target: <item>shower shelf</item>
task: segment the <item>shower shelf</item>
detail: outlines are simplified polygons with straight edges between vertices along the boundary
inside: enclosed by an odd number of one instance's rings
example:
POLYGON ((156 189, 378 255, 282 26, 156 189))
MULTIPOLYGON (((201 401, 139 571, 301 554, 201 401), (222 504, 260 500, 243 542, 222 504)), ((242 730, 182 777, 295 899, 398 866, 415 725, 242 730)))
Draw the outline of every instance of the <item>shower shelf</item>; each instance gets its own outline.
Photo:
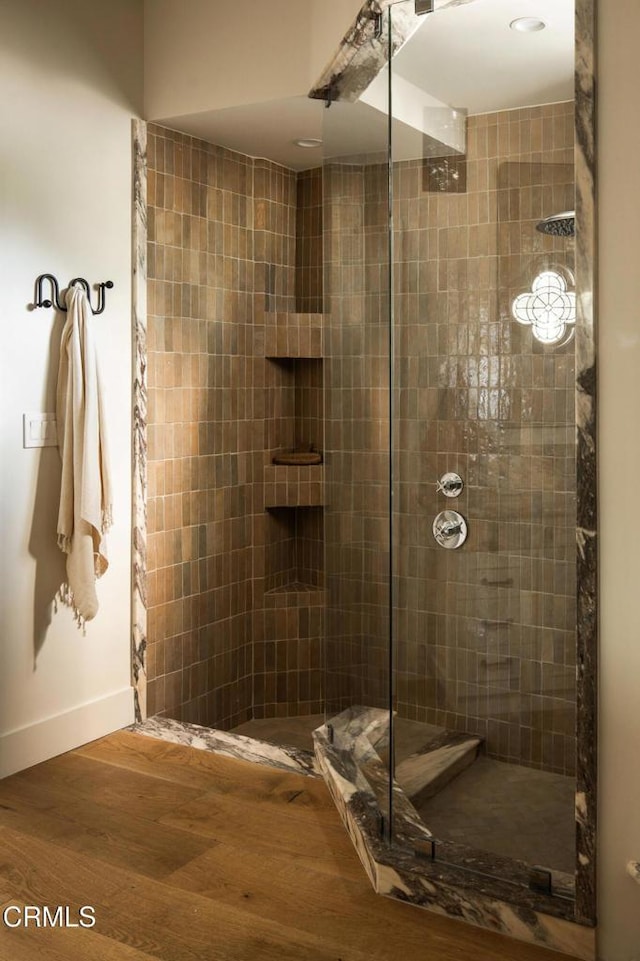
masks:
POLYGON ((264 509, 282 507, 316 507, 324 505, 324 470, 323 465, 289 466, 274 465, 267 465, 264 469, 264 509))
POLYGON ((323 606, 326 602, 326 592, 323 588, 295 581, 265 592, 264 597, 265 606, 270 608, 289 607, 323 606))
POLYGON ((323 327, 324 315, 319 313, 279 312, 266 312, 264 316, 265 328, 265 357, 274 359, 283 358, 323 358, 323 327))

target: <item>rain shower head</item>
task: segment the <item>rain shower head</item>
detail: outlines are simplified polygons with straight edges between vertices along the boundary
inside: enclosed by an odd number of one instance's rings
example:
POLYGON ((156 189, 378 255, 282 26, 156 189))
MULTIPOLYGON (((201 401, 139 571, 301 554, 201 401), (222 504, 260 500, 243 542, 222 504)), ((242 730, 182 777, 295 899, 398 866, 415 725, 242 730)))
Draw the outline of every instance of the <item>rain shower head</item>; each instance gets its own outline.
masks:
POLYGON ((575 211, 565 211, 548 217, 537 224, 536 229, 541 232, 549 235, 571 237, 575 236, 575 211))

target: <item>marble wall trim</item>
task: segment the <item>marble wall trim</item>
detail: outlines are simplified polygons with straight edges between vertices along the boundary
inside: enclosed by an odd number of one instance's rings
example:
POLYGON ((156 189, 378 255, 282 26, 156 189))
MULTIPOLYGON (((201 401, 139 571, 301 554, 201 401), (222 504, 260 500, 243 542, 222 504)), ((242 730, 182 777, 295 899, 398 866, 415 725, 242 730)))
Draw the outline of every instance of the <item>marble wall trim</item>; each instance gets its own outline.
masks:
POLYGON ((594 923, 596 918, 597 730, 598 561, 597 530, 596 393, 596 331, 595 320, 596 282, 595 163, 595 0, 576 0, 575 153, 576 197, 576 288, 579 293, 577 302, 576 346, 577 509, 577 745, 576 822, 577 859, 576 874, 576 919, 594 923))
POLYGON ((147 713, 146 689, 147 685, 146 655, 147 637, 146 556, 147 532, 147 251, 147 123, 135 118, 132 122, 133 157, 132 262, 132 326, 133 348, 133 439, 132 544, 132 680, 136 721, 144 720, 147 713))
MULTIPOLYGON (((309 94, 310 98, 332 101, 336 100, 355 102, 387 64, 389 47, 388 8, 396 4, 393 12, 391 45, 392 55, 398 52, 422 23, 422 15, 415 15, 414 5, 398 4, 396 0, 366 0, 352 26, 344 37, 336 53, 309 94)), ((449 7, 470 3, 478 0, 434 0, 434 12, 449 7)))
POLYGON ((236 759, 257 763, 281 770, 313 777, 317 777, 313 753, 292 747, 281 746, 242 735, 212 729, 199 725, 158 716, 131 726, 129 731, 175 744, 179 744, 236 759))

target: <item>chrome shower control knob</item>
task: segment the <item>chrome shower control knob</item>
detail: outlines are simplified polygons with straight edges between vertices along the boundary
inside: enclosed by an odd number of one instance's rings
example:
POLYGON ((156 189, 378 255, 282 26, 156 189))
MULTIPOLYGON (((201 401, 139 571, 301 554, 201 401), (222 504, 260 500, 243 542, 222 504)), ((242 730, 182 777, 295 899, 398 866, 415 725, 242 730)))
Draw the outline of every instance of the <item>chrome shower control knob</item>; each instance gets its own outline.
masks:
POLYGON ((461 494, 464 485, 461 477, 456 472, 445 472, 436 484, 437 492, 442 492, 448 497, 456 497, 461 494))
POLYGON ((437 515, 433 523, 433 536, 439 545, 447 549, 455 549, 461 546, 467 538, 468 530, 466 522, 463 516, 456 511, 450 510, 444 510, 437 515))

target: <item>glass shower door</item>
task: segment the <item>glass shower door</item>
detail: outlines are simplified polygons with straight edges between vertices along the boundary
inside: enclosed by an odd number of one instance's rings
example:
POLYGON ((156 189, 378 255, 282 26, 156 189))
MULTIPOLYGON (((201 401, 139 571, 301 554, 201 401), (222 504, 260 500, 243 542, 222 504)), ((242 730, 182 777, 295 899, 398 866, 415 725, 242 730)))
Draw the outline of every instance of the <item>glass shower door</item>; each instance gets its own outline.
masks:
POLYGON ((324 112, 323 224, 324 241, 325 553, 327 598, 325 634, 325 704, 329 735, 335 751, 351 758, 357 766, 360 791, 381 836, 389 836, 391 818, 391 618, 390 402, 390 289, 388 69, 379 77, 380 87, 375 103, 334 101, 324 112))
POLYGON ((405 834, 407 819, 417 819, 438 841, 430 855, 512 881, 532 883, 526 865, 541 865, 563 896, 570 895, 575 856, 575 467, 573 222, 549 234, 539 224, 545 217, 574 207, 572 99, 532 106, 456 102, 457 78, 473 64, 451 61, 443 71, 440 51, 462 47, 471 19, 482 16, 482 4, 452 6, 416 19, 414 0, 390 7, 399 49, 392 61, 393 275, 393 544, 395 708, 395 776, 409 804, 395 809, 394 836, 405 834))

